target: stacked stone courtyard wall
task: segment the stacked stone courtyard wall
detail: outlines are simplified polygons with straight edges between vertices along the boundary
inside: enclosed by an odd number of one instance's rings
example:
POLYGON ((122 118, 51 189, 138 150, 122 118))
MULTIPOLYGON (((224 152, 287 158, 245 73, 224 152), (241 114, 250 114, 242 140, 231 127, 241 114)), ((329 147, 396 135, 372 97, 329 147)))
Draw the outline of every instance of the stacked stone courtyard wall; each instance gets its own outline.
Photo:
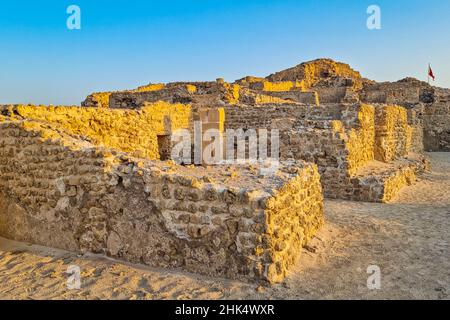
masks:
POLYGON ((450 152, 450 102, 435 102, 437 103, 419 106, 420 117, 422 121, 424 132, 424 140, 425 150, 430 152, 439 151, 450 152))
POLYGON ((327 104, 322 106, 300 105, 246 106, 226 108, 226 128, 258 129, 256 128, 275 129, 280 130, 280 155, 282 159, 300 159, 318 164, 325 197, 363 201, 387 202, 393 199, 397 191, 405 185, 412 183, 415 179, 404 177, 423 171, 427 167, 426 160, 419 156, 410 161, 400 161, 388 166, 381 163, 390 163, 409 156, 410 152, 422 152, 421 123, 415 123, 413 118, 408 118, 406 109, 398 106, 357 104, 327 104), (369 166, 372 170, 366 171, 369 166), (409 125, 408 121, 415 125, 409 125))
POLYGON ((375 159, 384 162, 389 162, 407 155, 411 147, 412 142, 413 130, 408 123, 408 114, 406 109, 400 106, 378 105, 376 108, 375 124, 376 132, 375 155, 375 159))
POLYGON ((101 253, 130 262, 165 268, 181 268, 195 273, 239 279, 274 282, 282 281, 290 267, 299 257, 300 250, 323 224, 323 200, 319 174, 315 165, 297 161, 282 163, 277 174, 269 179, 258 178, 251 169, 227 167, 237 176, 233 183, 222 174, 227 168, 218 168, 216 176, 203 167, 182 167, 164 162, 138 159, 112 149, 96 146, 67 131, 61 131, 57 126, 39 121, 5 118, 0 124, 0 236, 77 252, 101 253))
POLYGON ((101 145, 129 153, 134 156, 150 159, 160 159, 158 136, 170 135, 172 131, 185 128, 190 128, 191 122, 191 107, 188 105, 159 102, 152 104, 148 104, 140 110, 131 110, 96 108, 64 107, 29 106, 28 105, 8 106, 0 107, 3 113, 12 117, 42 121, 59 127, 60 129, 79 136, 97 145, 101 145))

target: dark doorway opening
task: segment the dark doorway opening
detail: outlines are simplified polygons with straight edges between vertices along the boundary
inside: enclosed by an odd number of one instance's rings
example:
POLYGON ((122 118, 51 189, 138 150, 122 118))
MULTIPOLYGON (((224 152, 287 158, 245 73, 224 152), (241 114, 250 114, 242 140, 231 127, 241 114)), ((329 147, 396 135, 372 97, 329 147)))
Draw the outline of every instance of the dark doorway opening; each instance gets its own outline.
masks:
POLYGON ((158 136, 157 137, 158 143, 158 147, 160 158, 160 160, 165 161, 170 160, 171 158, 171 136, 169 135, 160 135, 158 136))

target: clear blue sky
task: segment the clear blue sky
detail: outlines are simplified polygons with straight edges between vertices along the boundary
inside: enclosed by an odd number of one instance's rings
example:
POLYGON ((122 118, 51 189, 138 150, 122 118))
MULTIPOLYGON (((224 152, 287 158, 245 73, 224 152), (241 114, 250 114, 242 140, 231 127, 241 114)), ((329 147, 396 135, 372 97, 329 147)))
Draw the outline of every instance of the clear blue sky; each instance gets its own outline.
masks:
POLYGON ((426 80, 427 63, 431 62, 437 78, 436 85, 450 87, 450 0, 299 0, 295 1, 271 0, 160 0, 43 0, 37 1, 1 0, 0 7, 0 103, 73 104, 79 104, 90 92, 132 88, 150 82, 166 82, 184 80, 212 80, 223 76, 228 82, 247 75, 265 76, 273 72, 319 57, 327 57, 349 63, 366 77, 380 81, 394 81, 409 75, 426 80), (369 31, 366 27, 367 7, 372 4, 380 5, 382 12, 382 30, 369 31), (66 8, 72 4, 78 5, 82 12, 82 30, 68 30, 66 26, 66 8))

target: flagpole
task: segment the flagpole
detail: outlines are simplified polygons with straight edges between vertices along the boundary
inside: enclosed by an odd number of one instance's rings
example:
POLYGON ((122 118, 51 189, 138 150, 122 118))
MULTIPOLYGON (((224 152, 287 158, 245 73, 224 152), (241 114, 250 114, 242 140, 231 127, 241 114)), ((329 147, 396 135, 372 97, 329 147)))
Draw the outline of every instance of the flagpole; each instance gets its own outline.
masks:
POLYGON ((427 73, 428 75, 428 86, 430 83, 430 75, 431 65, 429 62, 428 66, 429 68, 427 73))

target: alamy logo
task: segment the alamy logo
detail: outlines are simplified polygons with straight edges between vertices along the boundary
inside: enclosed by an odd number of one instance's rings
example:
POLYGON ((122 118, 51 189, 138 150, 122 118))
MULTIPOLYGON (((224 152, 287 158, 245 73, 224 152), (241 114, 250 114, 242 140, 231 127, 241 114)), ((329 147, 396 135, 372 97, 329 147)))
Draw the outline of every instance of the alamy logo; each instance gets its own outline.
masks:
POLYGON ((68 277, 67 282, 67 288, 70 290, 79 290, 81 287, 81 271, 79 266, 74 265, 70 265, 67 269, 66 273, 70 276, 68 277))
POLYGON ((178 164, 214 165, 227 164, 257 164, 262 165, 260 174, 265 175, 273 174, 277 171, 279 164, 279 151, 280 147, 279 138, 279 130, 275 129, 270 130, 264 129, 250 129, 246 130, 242 129, 228 129, 224 132, 216 128, 202 130, 202 122, 197 120, 194 124, 194 136, 192 137, 191 132, 186 129, 177 130, 172 134, 171 141, 173 145, 171 155, 171 159, 178 164))
POLYGON ((372 265, 367 268, 367 274, 371 274, 370 275, 367 280, 367 288, 370 290, 380 290, 381 288, 381 271, 380 267, 375 265, 372 265))
POLYGON ((367 18, 367 28, 370 30, 380 30, 381 28, 381 10, 379 6, 377 5, 372 5, 367 8, 367 14, 371 15, 367 18))
POLYGON ((66 25, 69 30, 80 30, 81 28, 81 10, 79 6, 75 5, 71 5, 67 8, 66 13, 70 15, 69 16, 66 21, 66 25))

